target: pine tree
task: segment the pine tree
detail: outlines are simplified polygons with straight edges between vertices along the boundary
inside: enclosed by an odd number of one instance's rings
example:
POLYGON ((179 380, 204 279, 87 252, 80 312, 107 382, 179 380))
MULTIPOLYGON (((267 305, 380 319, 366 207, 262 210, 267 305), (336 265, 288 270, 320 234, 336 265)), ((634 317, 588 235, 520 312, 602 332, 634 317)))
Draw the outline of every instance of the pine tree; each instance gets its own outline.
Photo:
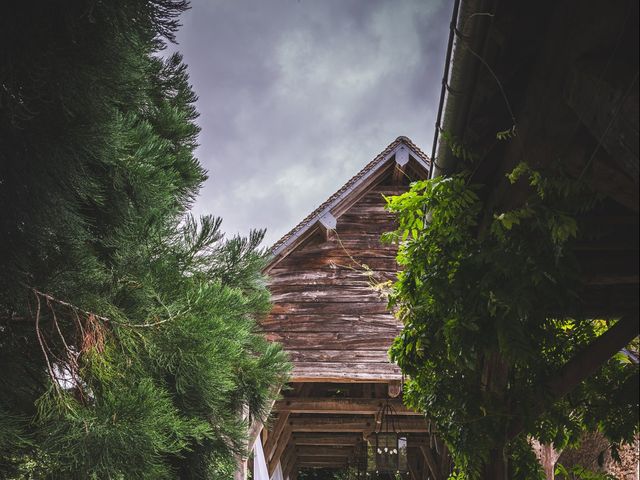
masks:
POLYGON ((79 0, 71 2, 14 2, 0 18, 0 34, 4 46, 0 58, 0 241, 0 477, 7 478, 226 478, 235 453, 243 451, 245 424, 238 412, 247 406, 253 416, 261 417, 288 367, 282 352, 256 333, 256 318, 269 310, 269 296, 260 272, 266 256, 259 246, 264 232, 255 231, 247 238, 224 239, 219 218, 207 216, 197 221, 187 211, 206 175, 194 156, 198 132, 194 96, 181 56, 159 57, 166 40, 172 40, 186 2, 174 0, 127 0, 104 2, 79 0))

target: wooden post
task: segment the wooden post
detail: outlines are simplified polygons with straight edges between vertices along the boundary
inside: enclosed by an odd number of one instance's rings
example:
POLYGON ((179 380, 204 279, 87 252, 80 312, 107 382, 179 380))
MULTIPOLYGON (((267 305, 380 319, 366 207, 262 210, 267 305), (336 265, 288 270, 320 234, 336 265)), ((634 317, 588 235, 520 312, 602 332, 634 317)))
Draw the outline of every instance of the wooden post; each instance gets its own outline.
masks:
POLYGON ((234 476, 234 480, 247 480, 247 459, 243 458, 240 456, 236 456, 237 466, 236 472, 235 472, 234 476))
MULTIPOLYGON (((237 467, 236 471, 234 475, 234 480, 247 480, 247 458, 241 455, 236 455, 236 461, 237 467)), ((249 409, 248 405, 243 405, 241 410, 239 413, 243 419, 247 419, 249 415, 249 409)), ((247 449, 249 452, 253 445, 248 445, 247 449)))

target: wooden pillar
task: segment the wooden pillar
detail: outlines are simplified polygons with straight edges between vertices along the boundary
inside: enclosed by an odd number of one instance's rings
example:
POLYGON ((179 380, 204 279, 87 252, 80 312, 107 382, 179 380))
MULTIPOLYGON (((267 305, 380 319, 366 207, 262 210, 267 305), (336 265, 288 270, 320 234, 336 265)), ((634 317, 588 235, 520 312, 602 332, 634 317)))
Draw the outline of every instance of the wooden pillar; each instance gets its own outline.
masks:
MULTIPOLYGON (((247 458, 241 455, 236 455, 236 462, 237 466, 236 471, 234 475, 234 480, 247 480, 247 458)), ((249 409, 248 405, 243 405, 239 413, 243 419, 247 419, 249 415, 249 409)), ((248 452, 252 447, 252 445, 247 447, 248 452)))
POLYGON ((247 480, 247 459, 240 456, 236 456, 237 467, 234 476, 234 480, 247 480))

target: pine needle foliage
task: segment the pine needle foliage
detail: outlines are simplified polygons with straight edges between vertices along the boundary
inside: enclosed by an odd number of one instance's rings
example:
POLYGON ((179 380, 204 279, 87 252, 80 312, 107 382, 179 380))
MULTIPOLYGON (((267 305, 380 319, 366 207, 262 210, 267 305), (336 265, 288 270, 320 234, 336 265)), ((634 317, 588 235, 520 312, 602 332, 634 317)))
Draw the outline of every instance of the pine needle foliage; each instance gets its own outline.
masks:
POLYGON ((289 367, 282 351, 256 333, 256 319, 270 309, 269 297, 260 271, 265 261, 261 230, 244 237, 224 238, 219 217, 194 218, 187 211, 207 175, 194 156, 199 131, 193 93, 182 58, 177 54, 162 59, 160 52, 172 38, 187 2, 175 0, 64 1, 12 2, 0 18, 0 198, 0 366, 0 477, 10 479, 96 479, 229 478, 235 454, 244 452, 247 420, 264 417, 275 388, 284 382, 289 367), (243 420, 241 412, 248 407, 252 418, 243 420))

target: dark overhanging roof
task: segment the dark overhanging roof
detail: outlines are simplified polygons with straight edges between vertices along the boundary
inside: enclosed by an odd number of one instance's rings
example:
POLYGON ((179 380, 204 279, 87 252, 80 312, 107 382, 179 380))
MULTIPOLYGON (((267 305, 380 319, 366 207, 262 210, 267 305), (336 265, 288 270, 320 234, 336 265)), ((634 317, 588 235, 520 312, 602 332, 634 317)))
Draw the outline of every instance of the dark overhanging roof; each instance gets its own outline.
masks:
POLYGON ((406 136, 399 136, 361 170, 349 180, 339 189, 271 247, 270 252, 273 257, 267 268, 272 265, 289 251, 305 233, 317 224, 320 219, 334 207, 344 201, 355 189, 363 184, 391 160, 400 148, 408 148, 409 153, 424 170, 428 173, 430 162, 427 155, 406 136))
POLYGON ((604 11, 596 0, 580 3, 580 11, 573 12, 572 3, 550 1, 521 5, 505 0, 461 0, 452 18, 452 31, 441 99, 442 113, 434 133, 438 139, 431 177, 450 175, 466 167, 446 142, 447 136, 470 151, 481 154, 481 161, 474 166, 472 182, 485 185, 481 195, 488 208, 513 208, 527 196, 526 185, 510 185, 505 175, 523 161, 539 169, 562 159, 570 175, 585 179, 604 199, 595 210, 580 216, 587 234, 576 249, 584 283, 581 307, 586 315, 612 317, 638 312, 638 54, 638 2, 621 2, 604 11), (496 142, 496 133, 515 123, 517 118, 517 135, 505 142, 496 142))

